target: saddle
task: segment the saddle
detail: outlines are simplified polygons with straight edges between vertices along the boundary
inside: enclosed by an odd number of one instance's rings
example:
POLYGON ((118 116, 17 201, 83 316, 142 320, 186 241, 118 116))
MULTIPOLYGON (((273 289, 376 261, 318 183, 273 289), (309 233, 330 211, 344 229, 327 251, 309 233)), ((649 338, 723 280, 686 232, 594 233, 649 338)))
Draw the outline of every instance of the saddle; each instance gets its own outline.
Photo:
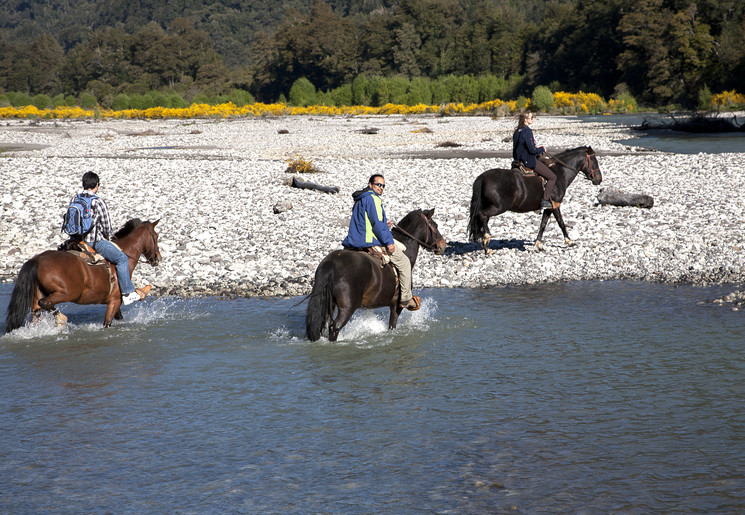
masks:
MULTIPOLYGON (((511 167, 514 170, 518 170, 523 173, 524 176, 529 177, 538 176, 533 169, 529 168, 519 161, 513 161, 511 167)), ((554 167, 556 163, 553 159, 542 155, 537 158, 543 163, 543 164, 550 168, 554 167)), ((545 187, 546 180, 541 176, 542 182, 545 187)))
POLYGON ((533 169, 529 168, 519 161, 512 161, 511 169, 515 171, 520 172, 526 177, 532 177, 537 175, 533 169))
POLYGON ((381 268, 385 267, 386 265, 390 263, 390 257, 383 246, 374 246, 372 247, 367 247, 363 249, 367 254, 370 257, 377 262, 379 259, 381 268))
POLYGON ((112 291, 117 280, 112 270, 113 266, 103 256, 98 253, 89 245, 86 242, 70 239, 59 245, 58 250, 67 252, 74 255, 83 261, 83 263, 89 266, 106 266, 109 277, 110 287, 110 292, 112 291))
POLYGON ((68 240, 58 247, 58 250, 70 253, 76 256, 89 266, 98 266, 106 264, 106 260, 91 247, 83 241, 68 240))

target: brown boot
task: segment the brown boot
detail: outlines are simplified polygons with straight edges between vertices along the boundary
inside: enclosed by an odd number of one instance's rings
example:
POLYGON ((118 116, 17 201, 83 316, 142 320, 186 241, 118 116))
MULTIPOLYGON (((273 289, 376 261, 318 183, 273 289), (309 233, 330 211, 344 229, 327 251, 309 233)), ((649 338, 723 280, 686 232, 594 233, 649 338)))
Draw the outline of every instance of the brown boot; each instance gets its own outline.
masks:
POLYGON ((140 300, 143 300, 151 290, 153 286, 149 285, 144 286, 146 287, 140 288, 136 288, 135 290, 139 295, 140 296, 140 300))
POLYGON ((413 296, 409 301, 400 303, 400 306, 411 311, 415 311, 421 308, 421 300, 418 296, 413 296))

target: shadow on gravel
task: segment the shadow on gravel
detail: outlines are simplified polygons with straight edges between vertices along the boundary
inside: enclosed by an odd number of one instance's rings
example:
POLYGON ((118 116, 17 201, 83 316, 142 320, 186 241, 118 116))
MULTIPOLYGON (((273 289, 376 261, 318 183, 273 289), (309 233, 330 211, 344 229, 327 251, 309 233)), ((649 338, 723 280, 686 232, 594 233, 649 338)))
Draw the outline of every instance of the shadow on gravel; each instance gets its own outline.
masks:
MULTIPOLYGON (((534 245, 532 241, 512 239, 499 239, 501 240, 491 239, 489 246, 490 250, 511 249, 516 249, 526 251, 534 245)), ((479 242, 472 242, 448 242, 448 246, 445 252, 445 256, 454 255, 463 255, 475 252, 484 252, 479 242)))

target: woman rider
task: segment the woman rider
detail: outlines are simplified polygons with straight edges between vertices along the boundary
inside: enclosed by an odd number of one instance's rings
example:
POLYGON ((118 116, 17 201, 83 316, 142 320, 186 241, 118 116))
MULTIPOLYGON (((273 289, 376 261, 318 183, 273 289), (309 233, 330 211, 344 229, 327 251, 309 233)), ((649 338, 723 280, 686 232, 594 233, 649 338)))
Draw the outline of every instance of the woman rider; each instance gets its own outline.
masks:
POLYGON ((545 165, 535 158, 536 156, 544 153, 546 148, 537 146, 530 126, 534 120, 532 112, 524 112, 519 115, 518 125, 513 135, 513 161, 519 161, 524 166, 532 170, 547 181, 540 207, 542 209, 554 209, 550 200, 553 189, 556 182, 556 175, 545 165))

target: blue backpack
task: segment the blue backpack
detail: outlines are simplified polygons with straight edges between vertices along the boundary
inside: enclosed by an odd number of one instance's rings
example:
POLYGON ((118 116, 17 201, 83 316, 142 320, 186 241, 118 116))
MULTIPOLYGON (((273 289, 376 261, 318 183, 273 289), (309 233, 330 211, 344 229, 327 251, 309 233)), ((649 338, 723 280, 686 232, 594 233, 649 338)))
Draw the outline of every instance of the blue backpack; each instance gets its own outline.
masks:
POLYGON ((64 216, 63 222, 62 231, 73 237, 83 239, 92 229, 93 223, 92 200, 99 198, 95 195, 83 194, 78 194, 72 200, 64 216))

